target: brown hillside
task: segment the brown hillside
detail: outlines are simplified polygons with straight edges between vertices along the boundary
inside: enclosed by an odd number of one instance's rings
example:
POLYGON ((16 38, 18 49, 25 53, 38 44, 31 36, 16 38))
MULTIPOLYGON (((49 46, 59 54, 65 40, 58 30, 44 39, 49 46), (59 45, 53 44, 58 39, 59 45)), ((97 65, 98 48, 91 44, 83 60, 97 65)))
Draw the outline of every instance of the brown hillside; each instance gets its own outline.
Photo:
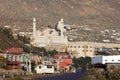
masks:
MULTIPOLYGON (((0 0, 0 25, 2 26, 7 25, 16 26, 21 28, 25 28, 32 27, 32 18, 35 17, 37 18, 37 27, 52 25, 56 25, 57 22, 62 18, 64 19, 66 24, 70 24, 72 25, 74 24, 79 26, 83 25, 87 25, 92 28, 95 32, 91 33, 90 37, 92 38, 95 36, 92 34, 96 34, 97 32, 106 28, 107 29, 114 29, 118 31, 120 31, 120 0, 0 0)), ((89 36, 87 39, 86 37, 81 40, 88 40, 89 36)), ((82 34, 78 32, 78 33, 82 35, 83 33, 82 34)), ((86 32, 85 35, 88 35, 86 32)), ((89 39, 93 41, 95 40, 89 39)))
POLYGON ((66 23, 71 24, 93 24, 97 25, 97 26, 102 28, 106 27, 119 28, 120 22, 120 0, 0 0, 0 19, 1 25, 16 25, 19 27, 25 26, 28 27, 27 25, 31 26, 31 21, 32 17, 36 17, 38 20, 38 24, 43 25, 45 25, 56 24, 56 23, 60 18, 64 18, 66 23))

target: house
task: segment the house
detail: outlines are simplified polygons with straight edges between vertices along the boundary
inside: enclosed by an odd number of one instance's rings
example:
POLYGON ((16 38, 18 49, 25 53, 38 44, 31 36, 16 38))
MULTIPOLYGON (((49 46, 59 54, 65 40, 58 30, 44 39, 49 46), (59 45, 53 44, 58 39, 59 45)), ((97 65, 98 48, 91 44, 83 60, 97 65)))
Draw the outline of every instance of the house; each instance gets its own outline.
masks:
POLYGON ((68 68, 69 70, 69 68, 73 63, 71 58, 70 55, 64 52, 59 52, 58 54, 54 55, 54 60, 57 65, 57 70, 63 69, 64 68, 68 68))
POLYGON ((47 65, 42 64, 35 66, 35 72, 38 73, 54 73, 55 71, 54 70, 54 66, 52 65, 47 65))
POLYGON ((14 47, 4 50, 5 54, 6 52, 6 57, 7 63, 6 64, 8 65, 8 69, 12 70, 13 69, 22 69, 24 63, 28 61, 29 54, 28 54, 25 52, 24 52, 22 48, 15 48, 14 47))

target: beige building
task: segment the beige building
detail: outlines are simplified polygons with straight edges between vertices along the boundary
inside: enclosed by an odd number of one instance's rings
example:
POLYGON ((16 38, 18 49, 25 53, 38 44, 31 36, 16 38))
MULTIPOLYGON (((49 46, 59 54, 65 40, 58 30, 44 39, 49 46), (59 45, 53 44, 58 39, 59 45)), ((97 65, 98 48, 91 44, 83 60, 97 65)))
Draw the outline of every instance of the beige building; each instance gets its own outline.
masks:
POLYGON ((79 58, 77 57, 83 57, 87 56, 92 57, 94 56, 94 46, 86 43, 78 42, 68 42, 67 47, 67 53, 68 51, 70 55, 73 59, 73 57, 79 58))

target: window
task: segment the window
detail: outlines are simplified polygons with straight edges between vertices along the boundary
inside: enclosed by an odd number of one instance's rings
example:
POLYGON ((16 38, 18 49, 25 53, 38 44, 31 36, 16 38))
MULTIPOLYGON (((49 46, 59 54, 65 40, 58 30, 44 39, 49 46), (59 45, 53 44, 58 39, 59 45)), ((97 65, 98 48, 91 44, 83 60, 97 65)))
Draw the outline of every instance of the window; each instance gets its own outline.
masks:
POLYGON ((39 70, 41 67, 42 66, 39 66, 39 70))
POLYGON ((47 68, 52 68, 52 65, 47 65, 47 68))
POLYGON ((77 47, 80 48, 80 46, 77 47))
POLYGON ((15 61, 17 61, 17 56, 15 56, 15 61))
POLYGON ((83 49, 85 46, 82 46, 83 49))
POLYGON ((120 61, 119 59, 118 61, 120 61))
POLYGON ((69 47, 72 48, 72 46, 69 47))
POLYGON ((114 61, 113 59, 112 61, 114 61))
POLYGON ((13 58, 15 57, 12 55, 11 54, 10 61, 14 61, 13 58))
POLYGON ((69 49, 69 46, 68 47, 69 49))
POLYGON ((73 47, 76 48, 76 46, 73 47))
POLYGON ((88 48, 88 46, 85 47, 88 48))
POLYGON ((19 60, 21 60, 21 57, 23 56, 19 56, 19 60))
POLYGON ((105 61, 107 61, 106 59, 105 61))

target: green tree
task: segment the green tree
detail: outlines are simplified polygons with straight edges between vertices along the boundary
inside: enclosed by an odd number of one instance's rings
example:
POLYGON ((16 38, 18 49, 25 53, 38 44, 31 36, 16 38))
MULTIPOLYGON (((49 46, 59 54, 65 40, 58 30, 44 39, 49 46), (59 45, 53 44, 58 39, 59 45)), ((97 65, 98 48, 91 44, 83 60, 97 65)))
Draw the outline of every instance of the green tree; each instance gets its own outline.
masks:
POLYGON ((81 68, 86 69, 86 65, 89 63, 91 63, 91 58, 89 57, 81 57, 79 58, 73 58, 74 65, 77 69, 77 67, 83 67, 81 68))
POLYGON ((33 50, 28 46, 24 45, 22 45, 22 47, 25 52, 30 53, 31 52, 32 54, 33 50))

